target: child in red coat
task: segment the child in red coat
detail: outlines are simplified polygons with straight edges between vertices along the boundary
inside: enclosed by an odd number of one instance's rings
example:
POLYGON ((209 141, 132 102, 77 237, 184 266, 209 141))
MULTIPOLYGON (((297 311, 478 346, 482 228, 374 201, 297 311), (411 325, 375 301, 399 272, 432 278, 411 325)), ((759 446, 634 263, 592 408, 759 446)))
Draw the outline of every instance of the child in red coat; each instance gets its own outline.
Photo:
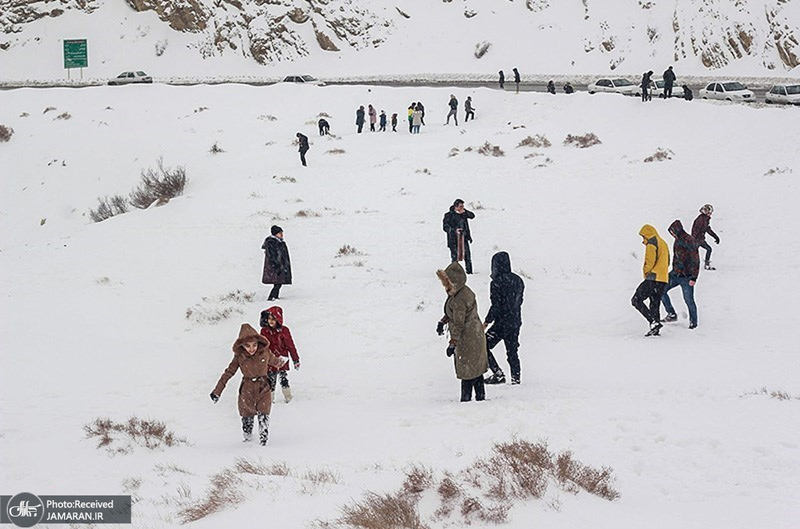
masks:
POLYGON ((270 351, 279 358, 285 357, 287 361, 282 366, 276 367, 270 366, 268 375, 274 401, 277 380, 280 376, 280 383, 285 402, 289 403, 292 397, 288 376, 289 365, 288 358, 291 357, 295 370, 300 370, 300 360, 289 328, 283 325, 283 313, 281 307, 273 306, 261 312, 261 335, 267 338, 270 343, 270 351))

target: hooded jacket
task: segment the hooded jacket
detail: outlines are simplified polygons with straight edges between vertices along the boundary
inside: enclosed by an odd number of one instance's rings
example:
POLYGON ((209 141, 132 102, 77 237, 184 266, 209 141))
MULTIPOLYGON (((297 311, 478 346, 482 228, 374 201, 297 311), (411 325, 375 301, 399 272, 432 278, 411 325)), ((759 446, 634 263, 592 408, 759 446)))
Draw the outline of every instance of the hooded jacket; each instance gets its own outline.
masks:
POLYGON ((444 309, 450 335, 450 343, 456 346, 454 358, 456 377, 462 380, 470 380, 483 375, 488 368, 488 358, 486 346, 486 339, 478 313, 478 309, 475 296, 471 289, 466 286, 466 274, 462 266, 458 262, 453 262, 443 271, 438 269, 437 274, 448 295, 444 309))
POLYGON ((292 275, 290 258, 287 245, 283 239, 273 235, 268 236, 262 245, 262 249, 265 250, 265 258, 262 275, 262 284, 292 284, 292 275))
POLYGON ((491 306, 484 321, 488 324, 494 323, 492 328, 494 332, 509 330, 518 330, 522 324, 521 307, 523 302, 524 282, 520 277, 512 272, 509 254, 505 252, 498 252, 492 256, 490 294, 491 306))
POLYGON ((698 245, 705 242, 706 238, 706 233, 710 234, 718 244, 719 240, 718 236, 711 228, 710 223, 711 217, 703 213, 700 213, 693 223, 692 228, 692 237, 694 238, 698 245))
POLYGON ((696 241, 684 229, 680 220, 676 220, 669 226, 669 231, 675 238, 673 246, 673 258, 672 271, 676 276, 689 278, 691 280, 696 281, 698 277, 700 268, 700 259, 698 247, 696 241))
POLYGON ((458 243, 457 234, 457 229, 463 229, 465 240, 470 243, 472 242, 471 233, 468 220, 475 218, 474 213, 466 209, 460 214, 455 212, 455 206, 451 206, 443 218, 443 229, 447 234, 447 244, 449 248, 456 248, 458 243))
MULTIPOLYGON (((293 363, 299 363, 300 359, 298 354, 289 328, 283 325, 283 315, 282 308, 278 306, 273 306, 261 312, 261 335, 268 339, 270 344, 270 350, 276 357, 282 357, 291 358, 293 363), (274 329, 268 325, 267 317, 270 313, 275 319, 277 324, 274 329)), ((290 362, 287 362, 282 366, 275 367, 271 365, 269 371, 288 371, 290 362)))
POLYGON ((657 282, 668 283, 669 279, 669 252, 667 244, 658 234, 655 228, 648 224, 644 224, 639 233, 646 241, 645 258, 643 268, 643 276, 645 280, 652 280, 657 282))

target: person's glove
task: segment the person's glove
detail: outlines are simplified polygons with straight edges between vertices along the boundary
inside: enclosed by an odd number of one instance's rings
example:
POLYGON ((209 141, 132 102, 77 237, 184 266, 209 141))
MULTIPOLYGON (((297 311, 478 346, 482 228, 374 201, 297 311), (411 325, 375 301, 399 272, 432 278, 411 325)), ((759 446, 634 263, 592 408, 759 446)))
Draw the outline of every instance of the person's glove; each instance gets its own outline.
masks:
POLYGON ((715 240, 715 243, 718 244, 720 243, 720 239, 718 236, 715 240))
POLYGON ((298 361, 293 363, 295 371, 300 369, 300 362, 298 361))
POLYGON ((456 346, 453 344, 452 344, 448 346, 446 352, 447 356, 450 357, 454 355, 455 354, 456 346))
POLYGON ((444 327, 445 323, 443 321, 439 321, 437 324, 436 331, 439 336, 445 335, 444 334, 444 327))
POLYGON ((219 400, 219 396, 212 392, 210 395, 211 400, 215 403, 219 400))

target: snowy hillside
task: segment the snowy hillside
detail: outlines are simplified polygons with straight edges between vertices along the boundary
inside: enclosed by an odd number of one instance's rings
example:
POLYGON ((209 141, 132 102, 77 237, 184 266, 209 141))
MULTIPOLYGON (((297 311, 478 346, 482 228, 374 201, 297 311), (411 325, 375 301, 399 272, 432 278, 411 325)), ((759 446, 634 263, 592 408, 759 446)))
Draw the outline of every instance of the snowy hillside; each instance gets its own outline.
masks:
POLYGON ((556 0, 458 0, 432 1, 282 0, 276 1, 236 0, 33 0, 14 4, 0 13, 0 74, 3 80, 56 79, 65 77, 61 54, 62 39, 88 38, 90 67, 83 73, 93 78, 106 78, 126 69, 143 69, 161 79, 177 76, 251 75, 276 76, 306 72, 327 76, 415 73, 454 73, 487 74, 517 66, 523 74, 590 74, 614 71, 634 75, 650 69, 661 71, 669 64, 675 64, 679 75, 800 75, 800 2, 796 0, 670 0, 556 0))
MULTIPOLYGON (((449 472, 472 495, 463 473, 499 443, 540 441, 594 468, 610 467, 619 499, 612 501, 551 482, 540 500, 476 496, 484 505, 507 509, 505 528, 533 527, 789 529, 796 526, 800 463, 800 368, 797 357, 795 300, 800 290, 797 144, 791 137, 774 133, 777 124, 791 122, 796 110, 658 99, 647 105, 621 96, 513 94, 484 89, 455 92, 460 100, 472 94, 477 121, 443 127, 449 89, 272 86, 156 87, 20 90, 4 92, 0 123, 14 130, 9 142, 0 142, 0 255, 3 368, 0 375, 0 488, 4 494, 134 494, 134 527, 179 527, 187 509, 221 497, 219 509, 187 527, 240 527, 258 518, 278 527, 341 527, 342 509, 368 492, 394 494, 417 465, 428 468, 439 485, 449 472), (522 384, 487 387, 488 401, 461 403, 445 340, 433 332, 445 297, 434 271, 449 264, 440 218, 457 196, 477 214, 473 224, 475 275, 468 280, 486 314, 491 255, 505 249, 527 284, 521 338, 522 384), (242 322, 258 323, 258 313, 271 304, 260 281, 263 239, 274 222, 283 226, 293 260, 295 284, 283 289, 281 304, 300 351, 302 368, 289 374, 296 398, 273 405, 270 444, 266 447, 242 444, 234 378, 216 406, 207 397, 230 358, 230 347, 242 322), (629 304, 641 276, 640 225, 651 222, 671 245, 666 228, 676 217, 689 225, 705 201, 717 207, 712 223, 722 242, 714 248, 715 272, 702 272, 696 289, 701 325, 690 332, 679 292, 671 293, 681 319, 655 339, 642 338, 647 325, 629 304), (99 197, 128 193, 161 155, 166 166, 184 165, 189 181, 184 195, 161 207, 128 212, 96 224, 87 218, 99 197), (111 443, 111 453, 86 437, 84 426, 103 416, 122 423, 132 416, 160 421, 190 444, 154 450, 111 443), (369 103, 401 115, 400 132, 355 134, 354 109, 369 103), (425 101, 427 124, 420 135, 409 135, 401 117, 410 101, 425 101), (309 168, 301 168, 293 141, 296 130, 310 136, 309 168), (562 143, 567 135, 592 133, 603 143, 582 150, 562 143), (315 125, 319 113, 329 114, 334 136, 318 137, 315 125), (550 147, 518 146, 538 134, 547 137, 550 147), (477 152, 487 141, 504 155, 486 156, 477 152), (664 161, 643 161, 662 150, 664 161)), ((448 515, 439 508, 443 493, 429 484, 411 497, 425 527, 482 526, 465 495, 448 515)), ((502 344, 494 352, 505 367, 502 344)))

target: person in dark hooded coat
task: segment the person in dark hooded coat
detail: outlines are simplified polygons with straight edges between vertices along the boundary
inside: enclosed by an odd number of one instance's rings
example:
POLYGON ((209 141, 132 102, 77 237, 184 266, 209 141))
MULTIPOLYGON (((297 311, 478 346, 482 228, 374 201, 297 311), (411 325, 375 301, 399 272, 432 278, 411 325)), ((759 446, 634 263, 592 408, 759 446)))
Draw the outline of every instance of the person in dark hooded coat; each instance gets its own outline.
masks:
POLYGON ((464 260, 467 274, 473 274, 470 246, 472 241, 469 223, 469 219, 475 219, 474 213, 465 209, 464 202, 461 198, 455 200, 453 204, 445 214, 443 218, 443 230, 447 235, 447 244, 451 254, 451 260, 454 262, 464 260))
POLYGON ((523 302, 524 282, 520 277, 512 272, 509 254, 505 251, 496 253, 492 258, 490 293, 491 306, 484 321, 484 328, 491 326, 486 335, 487 339, 488 361, 489 367, 493 374, 484 381, 488 384, 501 384, 506 382, 505 376, 494 357, 491 351, 500 341, 504 342, 511 374, 511 384, 520 384, 520 363, 518 354, 519 342, 519 334, 522 323, 521 308, 523 302))
POLYGON ((696 328, 698 323, 696 304, 694 298, 694 287, 698 277, 700 268, 700 258, 697 243, 693 237, 685 231, 680 220, 675 220, 670 226, 668 231, 675 239, 673 246, 673 257, 672 270, 669 274, 669 281, 661 299, 667 313, 663 321, 670 322, 677 321, 677 316, 667 291, 677 286, 681 287, 683 297, 689 311, 690 329, 696 328))
POLYGON ((283 231, 281 227, 274 225, 271 228, 271 235, 267 237, 262 245, 262 249, 265 250, 265 258, 262 277, 262 284, 274 284, 267 300, 271 301, 279 298, 280 287, 285 284, 292 285, 292 277, 291 266, 288 248, 283 238, 283 231))

